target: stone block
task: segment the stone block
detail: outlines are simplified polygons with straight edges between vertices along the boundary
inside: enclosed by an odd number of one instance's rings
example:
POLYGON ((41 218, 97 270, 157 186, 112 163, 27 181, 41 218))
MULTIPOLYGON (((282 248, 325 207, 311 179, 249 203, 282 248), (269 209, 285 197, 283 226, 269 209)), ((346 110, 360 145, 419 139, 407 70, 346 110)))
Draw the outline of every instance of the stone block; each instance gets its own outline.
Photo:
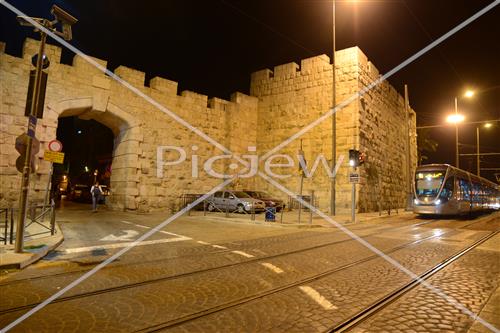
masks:
POLYGON ((150 80, 150 87, 153 89, 161 91, 171 95, 177 95, 178 84, 177 82, 166 79, 159 77, 154 77, 154 78, 150 80))

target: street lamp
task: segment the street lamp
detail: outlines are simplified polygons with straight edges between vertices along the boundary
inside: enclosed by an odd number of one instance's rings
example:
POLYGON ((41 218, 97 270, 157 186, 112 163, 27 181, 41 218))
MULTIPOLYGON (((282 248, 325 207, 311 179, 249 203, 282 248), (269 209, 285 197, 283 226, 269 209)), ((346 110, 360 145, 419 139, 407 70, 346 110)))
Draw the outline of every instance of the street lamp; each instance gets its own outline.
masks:
MULTIPOLYGON (((477 126, 476 129, 476 153, 477 175, 479 178, 481 174, 480 171, 480 126, 477 126)), ((492 123, 485 123, 484 126, 484 128, 490 128, 492 127, 492 123)))
POLYGON ((446 119, 447 122, 449 123, 456 124, 464 121, 465 117, 463 115, 459 114, 450 114, 446 119))
MULTIPOLYGON (((332 3, 332 110, 336 107, 336 64, 335 58, 336 46, 336 0, 333 0, 332 3)), ((332 115, 332 150, 331 154, 332 158, 332 172, 335 167, 337 157, 336 152, 336 111, 332 115)), ((330 211, 331 215, 336 215, 336 190, 335 177, 333 177, 331 181, 331 190, 330 211)), ((357 0, 348 0, 356 4, 357 0)))
POLYGON ((38 54, 33 59, 35 67, 36 67, 32 92, 32 102, 29 110, 28 135, 26 154, 22 171, 21 182, 21 187, 19 201, 19 212, 16 227, 16 234, 15 253, 23 253, 24 233, 30 174, 32 144, 35 138, 36 124, 36 113, 44 96, 42 94, 42 84, 43 68, 48 67, 49 63, 47 58, 44 53, 47 36, 47 30, 63 38, 67 41, 72 39, 71 27, 78 20, 54 4, 51 9, 53 20, 32 17, 18 16, 17 19, 20 25, 34 28, 34 31, 40 33, 40 42, 38 54), (62 25, 62 32, 57 30, 57 25, 62 25), (45 30, 39 28, 41 25, 45 30), (33 128, 30 132, 30 127, 33 128))
MULTIPOLYGON (((452 120, 448 122, 450 122, 455 123, 455 138, 456 158, 455 165, 458 169, 459 167, 459 152, 458 133, 458 123, 462 121, 463 121, 463 115, 461 120, 459 120, 458 109, 458 99, 456 96, 454 102, 455 106, 455 121, 452 120)), ((472 98, 474 95, 474 91, 470 90, 468 90, 464 93, 464 97, 468 98, 472 98)))
MULTIPOLYGON (((334 109, 336 105, 336 64, 335 60, 336 44, 336 30, 335 26, 336 22, 336 0, 333 0, 332 5, 332 41, 333 45, 332 56, 332 109, 334 109)), ((336 161, 336 112, 333 112, 332 117, 332 170, 334 170, 336 161)), ((336 175, 331 180, 331 190, 330 211, 331 215, 336 215, 336 175)))

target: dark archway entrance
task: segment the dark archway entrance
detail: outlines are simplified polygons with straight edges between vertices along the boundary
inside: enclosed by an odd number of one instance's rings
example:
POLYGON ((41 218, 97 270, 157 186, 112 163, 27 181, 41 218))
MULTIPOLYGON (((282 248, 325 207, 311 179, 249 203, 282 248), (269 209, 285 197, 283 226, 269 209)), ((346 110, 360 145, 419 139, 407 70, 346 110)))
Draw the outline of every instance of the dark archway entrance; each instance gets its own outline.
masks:
POLYGON ((57 130, 57 139, 63 143, 65 154, 65 160, 64 164, 54 164, 54 169, 52 181, 56 190, 68 195, 68 198, 81 201, 89 201, 90 197, 87 192, 83 195, 74 196, 75 186, 84 189, 89 188, 96 181, 109 188, 110 184, 112 157, 114 145, 114 134, 109 128, 94 120, 84 120, 74 116, 59 118, 57 130))

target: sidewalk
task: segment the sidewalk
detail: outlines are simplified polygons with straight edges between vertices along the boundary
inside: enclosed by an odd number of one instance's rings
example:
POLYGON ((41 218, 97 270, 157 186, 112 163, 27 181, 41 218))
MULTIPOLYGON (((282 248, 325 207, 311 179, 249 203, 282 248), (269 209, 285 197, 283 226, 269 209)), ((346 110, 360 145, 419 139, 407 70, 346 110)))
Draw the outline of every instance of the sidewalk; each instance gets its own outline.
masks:
MULTIPOLYGON (((50 251, 54 249, 61 244, 64 239, 62 232, 56 221, 54 235, 50 235, 50 231, 36 223, 32 223, 25 229, 24 252, 22 253, 14 253, 14 244, 0 244, 0 269, 21 269, 37 261, 45 256, 50 251)), ((15 232, 13 238, 15 243, 15 232)))
MULTIPOLYGON (((282 215, 281 212, 276 213, 275 222, 265 222, 265 213, 255 214, 255 220, 252 220, 251 214, 243 214, 229 213, 227 217, 225 213, 219 212, 206 212, 206 216, 202 211, 196 211, 190 212, 190 215, 184 215, 182 219, 189 219, 206 220, 220 222, 245 223, 276 226, 283 227, 308 228, 325 227, 334 227, 331 223, 327 221, 322 217, 315 214, 311 216, 311 212, 307 210, 302 210, 300 221, 298 215, 298 210, 292 211, 284 211, 282 215)), ((391 216, 385 211, 380 214, 378 212, 362 213, 356 214, 356 219, 355 223, 364 223, 382 219, 393 216, 406 216, 413 215, 413 212, 404 210, 404 208, 391 211, 391 216)), ((351 214, 340 214, 332 217, 335 222, 342 224, 351 224, 351 214)))

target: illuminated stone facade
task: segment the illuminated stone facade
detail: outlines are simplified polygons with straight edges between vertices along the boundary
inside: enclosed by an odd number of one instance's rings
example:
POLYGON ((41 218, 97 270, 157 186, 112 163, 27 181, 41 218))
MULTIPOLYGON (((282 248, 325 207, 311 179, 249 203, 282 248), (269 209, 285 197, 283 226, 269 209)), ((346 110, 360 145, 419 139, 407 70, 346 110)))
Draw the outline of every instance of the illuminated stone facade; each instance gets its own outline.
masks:
MULTIPOLYGON (((37 170, 32 178, 31 199, 43 198, 50 165, 42 159, 48 142, 55 138, 59 118, 69 116, 96 120, 110 128, 115 136, 112 167, 110 204, 111 208, 144 211, 169 209, 178 205, 180 195, 187 193, 203 193, 223 181, 205 174, 202 164, 210 158, 223 152, 164 112, 172 112, 238 155, 248 153, 248 147, 257 147, 257 154, 263 154, 329 110, 332 98, 332 68, 329 58, 324 55, 302 60, 300 67, 294 63, 277 66, 273 71, 263 70, 252 74, 250 96, 240 93, 233 94, 230 101, 214 98, 188 91, 177 94, 177 83, 163 78, 155 77, 145 87, 145 73, 121 66, 113 72, 136 88, 134 93, 76 55, 72 65, 60 64, 61 48, 48 44, 46 52, 51 62, 45 104, 44 118, 37 123, 37 137, 41 143, 41 150, 37 157, 37 170), (184 164, 167 167, 163 178, 157 178, 157 146, 181 146, 187 154, 184 164), (162 105, 163 111, 143 98, 142 94, 162 105), (193 166, 198 162, 199 177, 193 177, 193 166)), ((345 159, 337 175, 337 206, 340 212, 346 210, 350 203, 350 187, 348 180, 347 152, 351 147, 367 152, 368 161, 359 171, 362 183, 358 188, 358 211, 365 211, 405 205, 407 152, 404 145, 409 131, 404 120, 404 100, 388 83, 384 82, 360 98, 355 99, 337 113, 337 156, 344 155, 345 159)), ((4 45, 0 43, 0 206, 15 206, 19 195, 20 175, 14 166, 18 155, 14 147, 15 138, 26 130, 27 121, 24 113, 31 58, 37 51, 38 41, 26 39, 22 59, 3 53, 4 45)), ((357 47, 337 52, 337 102, 341 103, 379 76, 378 72, 357 47)), ((302 136, 306 161, 313 161, 319 153, 330 159, 332 138, 331 117, 302 136)), ((314 178, 304 180, 304 192, 314 189, 319 199, 320 208, 329 208, 330 182, 320 165, 314 178)), ((266 189, 287 200, 287 195, 277 190, 256 176, 248 178, 238 178, 230 186, 236 188, 251 188, 266 189)), ((415 115, 411 110, 409 126, 411 140, 410 161, 412 169, 416 162, 415 115)), ((294 166, 289 177, 278 181, 293 191, 298 191, 299 174, 294 166)), ((297 156, 300 138, 278 152, 297 156)), ((229 170, 230 160, 225 158, 217 167, 220 172, 229 170)), ((177 158, 174 153, 164 154, 165 160, 177 158)), ((106 68, 106 60, 91 59, 106 68)))

